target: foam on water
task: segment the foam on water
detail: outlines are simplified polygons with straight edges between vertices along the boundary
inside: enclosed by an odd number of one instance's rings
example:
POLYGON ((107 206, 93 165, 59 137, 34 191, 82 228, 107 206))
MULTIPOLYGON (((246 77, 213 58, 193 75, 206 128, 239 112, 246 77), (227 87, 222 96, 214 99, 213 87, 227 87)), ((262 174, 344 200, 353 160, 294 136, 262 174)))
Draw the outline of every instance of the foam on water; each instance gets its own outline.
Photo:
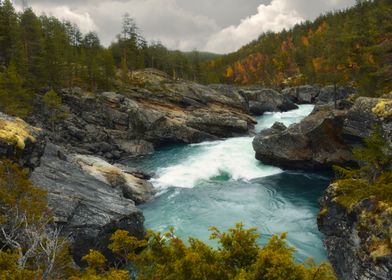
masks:
MULTIPOLYGON (((241 180, 248 181, 252 179, 264 177, 280 173, 283 171, 279 168, 262 164, 255 159, 252 143, 253 138, 249 137, 239 137, 221 141, 205 142, 191 146, 199 149, 198 153, 190 155, 182 159, 178 163, 158 169, 156 177, 152 181, 155 187, 162 189, 170 187, 192 188, 203 182, 211 179, 226 180, 232 180, 236 181, 241 180)), ((287 125, 298 122, 312 111, 314 105, 301 105, 299 109, 283 113, 269 113, 259 118, 259 122, 255 129, 258 131, 270 127, 277 121, 281 122, 287 125)))
MULTIPOLYGON (((256 227, 262 236, 258 242, 264 244, 272 234, 288 232, 288 243, 297 248, 296 257, 300 262, 311 256, 318 262, 326 260, 326 253, 323 247, 321 234, 317 230, 316 220, 318 209, 317 199, 328 184, 329 179, 319 174, 284 171, 278 168, 262 164, 255 159, 251 137, 240 137, 221 141, 204 142, 199 144, 167 147, 144 159, 139 165, 150 171, 155 171, 156 175, 152 181, 159 190, 157 198, 141 206, 145 219, 145 226, 156 231, 166 231, 172 225, 176 230, 176 234, 185 240, 190 236, 203 240, 213 246, 218 245, 209 239, 209 226, 216 226, 222 230, 226 230, 239 222, 243 222, 246 227, 256 227)), ((299 109, 284 113, 267 113, 258 119, 257 131, 271 127, 276 120, 287 125, 298 122, 312 111, 313 105, 301 105, 299 109)))

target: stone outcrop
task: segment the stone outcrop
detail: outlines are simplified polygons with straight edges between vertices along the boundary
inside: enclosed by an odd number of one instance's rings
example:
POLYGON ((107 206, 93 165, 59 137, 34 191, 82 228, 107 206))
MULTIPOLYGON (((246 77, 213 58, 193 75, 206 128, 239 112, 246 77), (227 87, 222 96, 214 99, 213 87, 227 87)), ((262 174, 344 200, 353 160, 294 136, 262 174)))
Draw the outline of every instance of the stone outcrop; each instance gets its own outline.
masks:
POLYGON ((7 158, 19 163, 21 166, 33 169, 40 164, 40 158, 44 151, 45 145, 45 134, 41 129, 31 126, 21 119, 6 115, 0 112, 0 158, 7 158))
POLYGON ((294 87, 287 88, 282 91, 282 94, 293 102, 297 103, 298 104, 308 104, 315 103, 316 98, 319 94, 321 90, 319 86, 303 85, 302 86, 294 87))
MULTIPOLYGON (((354 104, 347 110, 344 105, 342 110, 335 109, 333 105, 317 105, 312 113, 300 123, 292 125, 288 128, 278 122, 271 128, 263 131, 255 138, 253 143, 257 158, 268 163, 288 168, 309 169, 329 169, 333 164, 344 165, 357 165, 351 154, 352 148, 362 144, 365 137, 370 136, 377 126, 381 127, 384 133, 384 137, 392 146, 392 100, 387 98, 368 98, 362 97, 355 100, 354 104)), ((321 209, 318 219, 319 230, 325 235, 325 243, 328 253, 328 257, 339 279, 368 280, 373 279, 392 279, 392 252, 390 244, 390 230, 392 226, 392 211, 390 205, 382 202, 375 197, 371 197, 357 203, 349 208, 340 202, 339 183, 333 183, 321 198, 321 209)))
POLYGON ((331 85, 323 88, 322 88, 317 97, 314 101, 319 104, 334 103, 336 98, 336 102, 337 101, 348 99, 356 93, 355 89, 351 87, 347 87, 337 86, 336 89, 336 94, 335 91, 335 86, 331 85))
POLYGON ((140 202, 149 199, 153 193, 151 185, 124 170, 119 166, 113 166, 98 158, 78 155, 69 155, 61 148, 52 144, 48 143, 41 161, 41 165, 35 169, 31 176, 33 183, 48 191, 48 204, 53 210, 55 221, 62 229, 62 233, 70 239, 74 258, 78 263, 91 247, 107 253, 107 247, 111 234, 118 229, 123 229, 140 238, 143 237, 144 231, 142 212, 136 208, 134 200, 140 202))
POLYGON ((328 252, 328 257, 339 279, 362 280, 381 280, 392 279, 392 252, 389 245, 391 236, 392 220, 392 210, 390 206, 374 199, 366 199, 353 206, 351 210, 336 202, 339 196, 337 191, 339 186, 336 182, 335 184, 330 185, 320 201, 322 209, 318 217, 318 223, 319 229, 325 236, 324 243, 328 252))
MULTIPOLYGON (((162 72, 150 70, 133 72, 131 81, 132 85, 119 93, 107 92, 96 94, 86 93, 77 88, 64 90, 60 94, 64 104, 69 110, 68 118, 57 123, 54 133, 50 133, 51 141, 64 146, 76 153, 102 156, 111 160, 132 156, 142 155, 153 152, 155 147, 170 143, 195 143, 203 141, 248 134, 256 122, 248 113, 244 99, 241 95, 232 92, 218 91, 212 88, 195 83, 181 80, 175 81, 162 72)), ((51 130, 44 116, 38 113, 31 121, 37 125, 51 130)))
POLYGON ((321 88, 320 86, 314 85, 302 85, 302 86, 286 88, 282 91, 282 95, 293 102, 300 104, 326 104, 335 103, 335 100, 338 101, 347 99, 356 93, 355 89, 351 87, 337 86, 335 92, 335 86, 332 85, 321 88))
POLYGON ((312 169, 329 169, 334 165, 354 165, 355 163, 350 152, 354 146, 362 143, 364 137, 369 136, 377 125, 381 126, 386 133, 385 137, 390 140, 392 137, 392 127, 390 111, 392 107, 392 102, 388 99, 366 98, 358 98, 350 110, 338 110, 329 105, 316 106, 313 112, 299 124, 294 124, 287 128, 273 128, 263 131, 254 138, 253 145, 256 152, 256 158, 264 162, 286 168, 312 169))
POLYGON ((299 108, 293 102, 280 93, 272 89, 263 88, 259 89, 241 90, 240 93, 244 96, 247 101, 249 105, 249 110, 252 114, 257 115, 261 115, 267 112, 274 112, 281 111, 283 112, 299 108))
POLYGON ((237 100, 243 100, 238 104, 242 104, 251 114, 256 115, 261 115, 266 112, 277 112, 281 111, 284 112, 290 110, 297 109, 298 107, 292 101, 282 94, 272 89, 261 87, 260 86, 242 87, 231 85, 225 85, 217 84, 215 85, 211 85, 209 86, 219 92, 233 97, 237 100))
POLYGON ((253 146, 256 152, 256 158, 266 163, 280 166, 285 168, 312 169, 325 169, 330 168, 336 164, 343 164, 352 161, 350 149, 340 136, 343 128, 345 112, 343 111, 333 110, 329 107, 318 107, 313 113, 298 124, 294 124, 287 128, 275 125, 270 129, 265 130, 255 137, 253 142, 253 146))
POLYGON ((102 159, 93 156, 79 155, 73 155, 73 161, 77 163, 81 168, 84 171, 95 178, 113 188, 121 188, 124 197, 132 200, 137 204, 145 203, 151 199, 155 193, 153 186, 150 182, 146 181, 146 176, 140 176, 140 172, 130 169, 120 164, 112 165, 102 159))

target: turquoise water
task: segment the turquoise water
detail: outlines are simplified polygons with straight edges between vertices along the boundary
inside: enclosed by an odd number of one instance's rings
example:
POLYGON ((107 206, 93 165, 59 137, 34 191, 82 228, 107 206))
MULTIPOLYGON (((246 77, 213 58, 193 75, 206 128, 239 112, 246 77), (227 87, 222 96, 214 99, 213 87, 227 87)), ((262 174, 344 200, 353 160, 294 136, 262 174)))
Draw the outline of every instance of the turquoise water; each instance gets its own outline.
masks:
MULTIPOLYGON (((210 234, 207 228, 214 226, 224 230, 242 221, 246 227, 257 227, 261 235, 260 244, 264 243, 273 234, 288 232, 288 242, 297 248, 296 258, 301 261, 309 257, 321 262, 326 260, 326 253, 322 245, 322 235, 317 231, 316 219, 318 208, 318 199, 329 182, 329 177, 318 174, 288 171, 284 171, 279 168, 262 164, 254 158, 251 137, 240 137, 230 139, 191 145, 183 145, 167 147, 150 156, 133 163, 146 170, 156 172, 152 182, 157 189, 158 193, 155 199, 141 207, 145 217, 145 227, 162 232, 173 226, 178 236, 185 238, 192 236, 215 245, 208 238, 210 234)), ((256 130, 271 127, 276 120, 288 125, 298 122, 310 113, 313 105, 301 105, 299 109, 284 113, 269 113, 259 118, 256 130)))

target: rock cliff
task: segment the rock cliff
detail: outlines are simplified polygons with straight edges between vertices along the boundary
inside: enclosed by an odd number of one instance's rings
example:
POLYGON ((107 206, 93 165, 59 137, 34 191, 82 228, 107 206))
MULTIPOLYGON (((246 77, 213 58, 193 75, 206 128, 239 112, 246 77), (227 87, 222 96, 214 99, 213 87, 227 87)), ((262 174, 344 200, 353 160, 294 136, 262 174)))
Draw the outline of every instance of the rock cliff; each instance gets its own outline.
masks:
POLYGON ((381 280, 392 279, 392 252, 391 248, 392 210, 390 205, 379 201, 375 197, 363 200, 358 203, 349 209, 338 202, 339 198, 339 185, 336 183, 328 187, 320 202, 321 204, 321 211, 318 217, 318 222, 319 230, 325 235, 325 239, 324 243, 328 252, 328 257, 339 279, 346 280, 381 280))
MULTIPOLYGON (((131 85, 117 93, 113 92, 107 92, 95 94, 85 92, 76 88, 63 90, 60 94, 64 105, 69 111, 68 118, 56 124, 55 132, 49 134, 52 141, 77 153, 103 156, 108 159, 115 160, 124 157, 134 156, 152 153, 155 147, 170 143, 195 143, 203 141, 248 134, 256 122, 254 118, 250 116, 243 97, 235 92, 218 91, 210 87, 187 81, 175 81, 162 72, 150 70, 133 72, 131 85)), ((38 126, 51 130, 44 115, 38 112, 31 121, 38 126)), ((37 100, 38 106, 41 100, 37 100)))
POLYGON ((391 137, 392 123, 389 118, 386 117, 390 100, 388 99, 366 98, 362 97, 357 99, 351 108, 345 109, 344 105, 342 110, 336 109, 331 105, 316 105, 314 111, 300 123, 292 125, 287 128, 274 128, 263 131, 254 138, 253 145, 257 159, 267 163, 287 168, 310 169, 330 169, 334 165, 351 165, 355 164, 351 155, 351 151, 354 146, 360 144, 364 137, 369 136, 377 125, 382 126, 383 130, 391 137), (382 113, 381 106, 387 107, 382 113))
POLYGON ((105 252, 111 235, 116 229, 125 229, 135 236, 142 237, 144 233, 143 218, 142 212, 136 208, 135 204, 143 203, 152 198, 154 191, 152 185, 147 181, 148 177, 140 172, 120 165, 112 165, 100 158, 70 153, 62 148, 47 142, 42 129, 31 126, 21 119, 8 116, 0 113, 0 158, 7 158, 19 163, 20 165, 31 169, 31 179, 36 186, 45 189, 48 193, 48 205, 52 210, 56 224, 62 228, 62 234, 70 238, 72 251, 77 262, 87 253, 90 248, 96 248, 105 252))

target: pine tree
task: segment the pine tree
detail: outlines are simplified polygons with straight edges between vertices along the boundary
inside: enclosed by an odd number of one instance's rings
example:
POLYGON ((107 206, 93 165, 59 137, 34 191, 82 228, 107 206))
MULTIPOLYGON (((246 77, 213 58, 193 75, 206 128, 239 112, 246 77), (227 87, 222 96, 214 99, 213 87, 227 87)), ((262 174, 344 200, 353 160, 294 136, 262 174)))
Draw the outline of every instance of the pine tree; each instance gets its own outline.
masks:
POLYGON ((29 88, 36 89, 47 84, 47 74, 45 62, 45 58, 44 41, 41 23, 38 18, 30 8, 24 11, 21 15, 20 23, 21 29, 21 42, 22 58, 18 64, 18 68, 23 76, 29 88))
POLYGON ((0 1, 0 63, 4 62, 7 66, 11 60, 16 58, 16 53, 18 34, 18 22, 16 13, 10 0, 0 1))
POLYGON ((15 63, 12 60, 10 64, 5 73, 0 75, 0 111, 4 112, 8 114, 17 116, 22 117, 28 116, 32 109, 31 104, 31 96, 26 89, 23 88, 22 84, 22 80, 20 76, 17 71, 15 63))

